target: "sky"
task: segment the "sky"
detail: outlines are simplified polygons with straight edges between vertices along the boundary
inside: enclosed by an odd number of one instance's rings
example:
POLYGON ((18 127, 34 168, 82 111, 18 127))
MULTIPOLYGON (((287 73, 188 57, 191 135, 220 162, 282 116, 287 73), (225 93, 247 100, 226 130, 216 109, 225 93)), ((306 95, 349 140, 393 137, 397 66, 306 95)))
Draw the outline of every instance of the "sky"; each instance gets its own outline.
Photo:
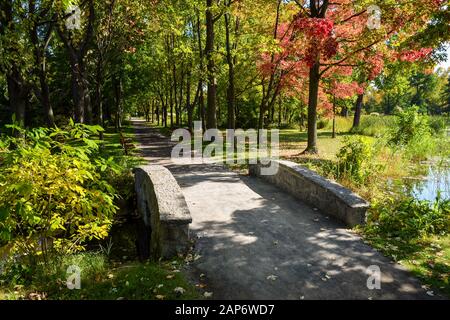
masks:
POLYGON ((448 45, 447 48, 447 61, 441 63, 436 67, 440 67, 445 68, 445 69, 450 67, 450 45, 448 45))

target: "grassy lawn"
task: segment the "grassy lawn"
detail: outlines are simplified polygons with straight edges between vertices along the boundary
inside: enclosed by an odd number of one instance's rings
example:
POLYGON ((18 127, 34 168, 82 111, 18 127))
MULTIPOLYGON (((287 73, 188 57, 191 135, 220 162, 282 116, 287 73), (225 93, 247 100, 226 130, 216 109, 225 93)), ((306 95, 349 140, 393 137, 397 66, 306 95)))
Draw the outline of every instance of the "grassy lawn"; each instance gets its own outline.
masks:
POLYGON ((96 251, 72 256, 66 256, 60 264, 47 267, 45 273, 34 277, 32 284, 21 284, 0 287, 0 300, 33 299, 71 300, 156 300, 200 299, 200 294, 194 286, 188 282, 180 272, 183 262, 150 263, 130 262, 115 262, 106 260, 104 256, 96 251), (81 267, 81 290, 69 290, 66 285, 66 275, 64 266, 74 264, 81 267), (48 274, 50 269, 52 273, 48 274))
POLYGON ((359 230, 365 241, 388 257, 404 266, 408 269, 416 276, 421 279, 424 284, 429 290, 436 289, 450 297, 450 235, 429 237, 421 239, 411 239, 407 240, 396 238, 391 238, 384 236, 371 236, 365 235, 364 230, 359 230))

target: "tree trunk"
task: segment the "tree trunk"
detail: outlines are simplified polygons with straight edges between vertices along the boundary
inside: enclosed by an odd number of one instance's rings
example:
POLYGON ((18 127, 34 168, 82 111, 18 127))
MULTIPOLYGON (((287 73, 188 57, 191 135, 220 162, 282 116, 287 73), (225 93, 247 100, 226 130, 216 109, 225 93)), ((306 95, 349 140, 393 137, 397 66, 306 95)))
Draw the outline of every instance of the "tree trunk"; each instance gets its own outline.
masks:
MULTIPOLYGON (((54 126, 54 116, 53 111, 50 100, 50 93, 48 84, 47 80, 46 63, 45 54, 46 50, 51 37, 53 26, 51 25, 49 26, 44 39, 42 48, 39 42, 38 31, 38 26, 35 20, 31 29, 30 38, 34 48, 35 70, 34 68, 35 73, 39 79, 40 87, 39 91, 36 95, 39 99, 43 107, 46 120, 48 128, 54 126)), ((35 1, 29 1, 29 9, 31 14, 36 14, 35 1)))
POLYGON ((281 126, 282 118, 282 99, 280 95, 278 102, 279 103, 278 114, 278 128, 282 127, 281 126))
POLYGON ((152 99, 151 110, 151 123, 154 123, 155 105, 155 101, 153 100, 152 99))
POLYGON ((157 124, 159 127, 160 123, 160 112, 159 103, 157 103, 156 106, 156 116, 157 124))
POLYGON ((95 11, 95 5, 93 0, 89 0, 87 1, 89 9, 88 22, 85 33, 80 42, 78 48, 75 47, 73 42, 67 34, 67 30, 61 28, 57 28, 58 33, 68 53, 69 57, 72 80, 72 93, 74 105, 75 121, 81 123, 92 123, 92 106, 88 88, 89 86, 84 66, 84 61, 89 45, 94 33, 95 11))
MULTIPOLYGON (((96 108, 96 118, 95 123, 99 126, 104 127, 103 104, 102 84, 104 80, 103 74, 103 70, 102 65, 103 65, 103 61, 97 61, 96 74, 94 102, 94 104, 96 108)), ((100 132, 100 140, 103 140, 103 132, 100 132)))
MULTIPOLYGON (((263 89, 262 99, 260 106, 258 124, 258 128, 259 130, 263 129, 264 125, 264 117, 268 107, 271 107, 274 102, 274 100, 279 92, 280 85, 276 85, 275 93, 273 93, 272 100, 269 105, 269 100, 273 90, 275 83, 275 78, 276 76, 274 71, 271 72, 270 78, 267 85, 267 90, 265 90, 264 79, 262 83, 263 89)), ((276 18, 273 33, 273 37, 275 41, 277 39, 279 22, 280 16, 280 11, 282 0, 278 0, 276 18)), ((271 56, 271 63, 273 64, 275 60, 275 56, 273 53, 271 56)), ((259 137, 258 139, 258 145, 259 143, 259 137)))
POLYGON ((317 142, 317 116, 318 96, 318 92, 320 79, 320 75, 319 71, 321 67, 317 61, 310 69, 309 76, 309 88, 308 111, 308 142, 307 147, 305 151, 307 153, 318 153, 317 142))
POLYGON ((177 91, 178 93, 177 86, 177 74, 175 56, 174 58, 175 37, 173 33, 172 32, 171 39, 172 37, 171 45, 171 49, 172 69, 172 74, 173 80, 172 78, 173 84, 173 103, 171 103, 171 127, 174 127, 173 112, 173 106, 175 109, 176 117, 175 121, 177 126, 179 121, 178 114, 178 100, 177 91))
POLYGON ((122 81, 120 77, 119 77, 115 79, 114 80, 114 91, 115 95, 116 115, 115 124, 116 130, 120 130, 122 126, 122 81))
POLYGON ((168 126, 167 122, 168 114, 168 105, 167 96, 166 94, 166 99, 164 104, 163 105, 163 115, 164 127, 167 128, 168 126))
MULTIPOLYGON (((172 129, 174 125, 173 116, 173 88, 171 85, 170 90, 170 96, 169 100, 170 104, 170 125, 172 129)), ((175 99, 176 101, 176 98, 175 99)))
POLYGON ((207 5, 206 14, 206 52, 207 66, 208 81, 207 102, 207 120, 206 127, 209 129, 213 128, 217 128, 216 102, 217 88, 216 78, 215 74, 216 70, 213 54, 214 50, 214 19, 212 9, 213 4, 213 0, 206 0, 207 5))
POLYGON ((16 122, 21 126, 25 126, 25 118, 28 95, 27 91, 24 85, 17 67, 13 64, 11 74, 6 76, 8 89, 9 100, 10 110, 13 110, 15 117, 16 122))
MULTIPOLYGON (((232 53, 232 46, 235 51, 237 47, 236 42, 233 46, 231 43, 230 34, 230 22, 231 18, 229 12, 224 15, 225 20, 226 42, 226 55, 229 72, 228 73, 227 103, 227 125, 228 129, 235 129, 235 110, 236 106, 235 85, 235 58, 232 53)), ((235 30, 235 34, 237 34, 239 26, 239 18, 236 18, 235 30)), ((228 2, 227 6, 230 7, 231 3, 228 2)))
POLYGON ((176 117, 177 115, 176 122, 177 126, 179 129, 182 125, 182 114, 183 96, 184 92, 183 90, 184 78, 185 76, 183 71, 181 75, 179 94, 179 97, 178 106, 176 110, 176 117))
POLYGON ((54 125, 54 114, 52 106, 50 100, 50 93, 45 70, 42 70, 39 75, 41 88, 41 101, 44 107, 44 110, 47 121, 47 126, 49 127, 53 127, 54 125))
POLYGON ((264 88, 263 91, 263 95, 260 106, 259 111, 258 126, 258 130, 259 130, 263 129, 264 125, 264 115, 266 111, 266 103, 267 105, 266 98, 267 100, 266 94, 264 88))
MULTIPOLYGON (((25 125, 25 116, 28 97, 28 89, 22 76, 18 65, 14 62, 12 62, 6 72, 6 78, 9 100, 10 110, 14 112, 16 121, 21 125, 25 125)), ((13 21, 13 12, 12 1, 6 1, 0 5, 0 27, 1 35, 3 35, 6 27, 11 27, 12 31, 15 29, 13 21)), ((16 49, 9 49, 9 53, 17 54, 16 49)))
POLYGON ((332 137, 333 139, 336 138, 336 105, 335 98, 333 98, 333 120, 332 137))
POLYGON ((189 67, 187 75, 186 88, 186 106, 188 118, 188 127, 190 132, 192 133, 193 131, 193 108, 191 104, 191 71, 190 67, 189 67))
POLYGON ((357 128, 360 124, 361 115, 363 102, 364 94, 360 94, 357 98, 355 107, 355 111, 353 124, 353 128, 357 128))

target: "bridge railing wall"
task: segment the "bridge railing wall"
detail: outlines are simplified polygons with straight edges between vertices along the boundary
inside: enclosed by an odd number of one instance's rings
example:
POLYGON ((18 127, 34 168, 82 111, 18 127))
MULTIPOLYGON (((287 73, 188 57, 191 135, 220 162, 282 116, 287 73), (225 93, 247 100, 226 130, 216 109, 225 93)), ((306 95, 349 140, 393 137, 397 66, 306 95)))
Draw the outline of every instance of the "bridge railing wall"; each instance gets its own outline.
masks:
POLYGON ((250 165, 249 169, 250 175, 258 176, 269 182, 274 184, 299 199, 314 207, 319 209, 324 213, 333 216, 351 227, 365 223, 367 209, 370 207, 368 202, 350 190, 335 182, 327 179, 321 176, 315 172, 293 162, 280 160, 271 160, 278 162, 278 172, 273 175, 261 175, 262 164, 256 164, 250 165))
POLYGON ((160 258, 169 259, 187 250, 189 246, 189 225, 192 221, 191 215, 180 187, 171 173, 167 168, 157 165, 141 166, 134 170, 135 178, 135 187, 137 199, 137 212, 140 222, 138 228, 138 236, 137 245, 140 257, 144 259, 151 258, 156 260, 160 258))

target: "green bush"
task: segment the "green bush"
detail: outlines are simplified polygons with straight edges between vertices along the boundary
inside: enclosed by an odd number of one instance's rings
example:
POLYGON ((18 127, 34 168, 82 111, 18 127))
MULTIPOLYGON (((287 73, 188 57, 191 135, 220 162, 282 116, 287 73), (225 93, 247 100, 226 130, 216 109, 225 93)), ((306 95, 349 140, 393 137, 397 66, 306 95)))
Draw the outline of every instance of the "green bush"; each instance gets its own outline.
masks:
POLYGON ((438 135, 444 133, 445 129, 450 125, 448 118, 441 116, 430 116, 428 119, 429 125, 434 135, 438 135))
POLYGON ((8 127, 19 132, 13 137, 2 138, 0 153, 0 243, 7 243, 12 246, 11 252, 30 258, 31 265, 35 265, 37 259, 41 257, 46 260, 50 251, 61 253, 72 253, 83 250, 86 242, 95 239, 101 239, 106 237, 111 226, 113 217, 117 209, 114 203, 116 192, 104 178, 108 170, 118 172, 119 169, 112 158, 105 159, 100 155, 98 143, 90 137, 99 133, 101 127, 76 124, 71 123, 65 130, 57 128, 52 129, 40 128, 27 131, 13 125, 8 127))
POLYGON ((338 163, 335 167, 335 178, 338 179, 346 178, 358 184, 364 183, 368 177, 379 171, 379 166, 375 165, 373 160, 374 148, 368 139, 369 138, 358 136, 356 137, 345 137, 343 145, 337 154, 338 163))
POLYGON ((330 121, 331 120, 324 118, 322 118, 317 121, 317 129, 320 130, 325 128, 329 125, 330 121))
POLYGON ((405 147, 403 151, 404 151, 404 157, 411 160, 415 161, 426 160, 431 155, 435 153, 436 147, 436 140, 429 134, 425 134, 423 135, 417 135, 413 137, 405 147))
POLYGON ((422 237, 433 235, 444 235, 450 233, 450 200, 445 200, 438 197, 434 203, 427 201, 420 201, 414 198, 408 198, 400 200, 392 199, 386 199, 382 202, 374 205, 368 217, 368 224, 366 228, 366 232, 379 235, 383 234, 389 237, 399 237, 404 239, 422 237))
POLYGON ((417 137, 422 138, 431 135, 431 131, 427 117, 421 116, 418 112, 418 107, 414 106, 404 111, 399 112, 396 121, 396 125, 392 128, 390 142, 397 146, 406 146, 417 137))

